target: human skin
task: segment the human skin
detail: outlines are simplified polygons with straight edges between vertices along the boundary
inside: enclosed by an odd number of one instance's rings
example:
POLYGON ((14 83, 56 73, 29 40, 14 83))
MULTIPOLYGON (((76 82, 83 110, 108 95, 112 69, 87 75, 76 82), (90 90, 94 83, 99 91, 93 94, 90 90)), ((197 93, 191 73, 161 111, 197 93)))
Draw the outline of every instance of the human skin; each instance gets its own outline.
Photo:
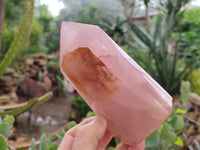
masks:
MULTIPOLYGON (((82 122, 71 129, 67 132, 66 133, 58 149, 59 150, 104 150, 110 141, 112 137, 112 136, 107 129, 107 124, 106 120, 102 117, 98 116, 94 117, 93 117, 86 119, 82 122)), ((145 142, 144 141, 139 144, 139 145, 135 147, 123 144, 120 144, 118 148, 115 150, 144 150, 145 144, 145 142)))

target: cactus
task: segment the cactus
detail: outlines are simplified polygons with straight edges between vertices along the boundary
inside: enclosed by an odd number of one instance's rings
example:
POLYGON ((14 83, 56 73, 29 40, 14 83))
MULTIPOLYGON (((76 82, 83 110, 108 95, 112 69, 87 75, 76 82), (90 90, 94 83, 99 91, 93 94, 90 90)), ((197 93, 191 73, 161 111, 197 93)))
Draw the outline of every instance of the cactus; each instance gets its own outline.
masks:
POLYGON ((18 54, 23 50, 24 50, 25 46, 26 45, 27 45, 30 34, 31 31, 33 18, 34 0, 31 0, 27 3, 25 13, 17 34, 16 34, 14 39, 10 46, 9 50, 8 51, 5 56, 0 65, 0 78, 3 75, 6 70, 7 67, 9 66, 16 56, 18 54))
POLYGON ((15 120, 13 116, 6 116, 4 119, 0 117, 0 150, 5 150, 12 149, 8 146, 7 141, 8 136, 12 133, 11 132, 10 129, 12 128, 14 121, 15 120))
POLYGON ((49 92, 39 98, 34 98, 28 102, 27 103, 23 103, 23 105, 15 105, 18 107, 14 107, 11 105, 7 107, 0 107, 0 110, 2 110, 5 112, 0 112, 0 116, 3 117, 7 115, 11 115, 16 116, 21 114, 31 109, 32 107, 37 106, 45 102, 50 99, 53 95, 53 93, 51 92, 49 92))
POLYGON ((2 150, 6 150, 8 146, 7 147, 7 142, 4 137, 4 136, 0 134, 0 149, 2 150))

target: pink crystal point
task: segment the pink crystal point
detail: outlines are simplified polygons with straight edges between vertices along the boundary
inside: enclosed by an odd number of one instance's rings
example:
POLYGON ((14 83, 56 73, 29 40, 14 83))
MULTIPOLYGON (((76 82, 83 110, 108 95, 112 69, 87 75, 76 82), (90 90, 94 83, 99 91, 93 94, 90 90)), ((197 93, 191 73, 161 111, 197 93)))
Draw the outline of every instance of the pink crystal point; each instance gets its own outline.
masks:
POLYGON ((172 106, 172 97, 153 79, 133 60, 102 30, 98 26, 68 22, 63 22, 61 29, 61 37, 60 68, 65 77, 69 79, 76 89, 96 114, 105 117, 108 123, 108 130, 122 142, 131 145, 136 145, 143 140, 159 127, 168 116, 170 114, 172 106))

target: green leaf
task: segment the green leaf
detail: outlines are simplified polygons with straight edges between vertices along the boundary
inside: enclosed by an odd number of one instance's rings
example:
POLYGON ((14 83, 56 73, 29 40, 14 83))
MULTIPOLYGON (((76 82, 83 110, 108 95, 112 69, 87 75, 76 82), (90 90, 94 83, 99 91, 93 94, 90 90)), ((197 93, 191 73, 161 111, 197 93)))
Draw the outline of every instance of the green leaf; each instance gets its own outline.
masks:
POLYGON ((8 147, 7 146, 8 150, 15 150, 15 149, 9 146, 8 147))
POLYGON ((108 147, 108 149, 106 150, 115 150, 115 148, 113 147, 108 147))
POLYGON ((13 128, 11 127, 13 126, 8 123, 3 123, 1 124, 0 125, 0 134, 4 135, 5 139, 6 138, 8 137, 10 133, 9 134, 9 129, 13 128))
POLYGON ((47 149, 50 150, 57 150, 58 148, 58 144, 53 144, 47 149))
POLYGON ((13 125, 15 121, 15 119, 12 115, 8 115, 4 118, 4 122, 6 122, 10 124, 11 125, 13 125))
POLYGON ((120 144, 120 141, 115 138, 114 141, 115 139, 115 144, 118 145, 120 144))
POLYGON ((68 128, 68 130, 77 125, 78 124, 74 121, 70 121, 72 122, 69 122, 68 126, 67 130, 68 128))
POLYGON ((44 134, 43 136, 42 134, 40 142, 39 150, 46 150, 47 148, 46 138, 44 134))
POLYGON ((96 114, 94 112, 90 111, 89 111, 86 116, 86 118, 88 118, 96 116, 96 114))
POLYGON ((173 143, 181 147, 183 147, 184 146, 183 141, 180 137, 177 137, 176 141, 173 143))
POLYGON ((159 140, 160 142, 159 136, 157 131, 153 132, 145 141, 145 148, 154 148, 158 146, 159 144, 159 140))
POLYGON ((31 148, 30 146, 29 150, 36 150, 35 140, 33 138, 31 141, 31 148))
POLYGON ((173 109, 171 113, 169 116, 166 120, 167 122, 171 122, 172 120, 176 115, 173 109))
POLYGON ((176 134, 175 133, 171 131, 170 125, 168 123, 164 122, 162 126, 162 131, 161 129, 160 137, 164 140, 166 144, 172 144, 176 139, 176 134))
POLYGON ((62 131, 56 134, 56 136, 60 139, 62 139, 63 138, 65 134, 65 130, 62 130, 62 131))
POLYGON ((179 115, 176 116, 176 118, 175 116, 171 122, 173 127, 175 131, 177 131, 183 128, 184 126, 183 116, 179 115))
POLYGON ((4 136, 0 134, 0 150, 7 150, 7 142, 4 137, 4 136))
POLYGON ((180 98, 182 102, 182 103, 186 103, 188 99, 188 94, 190 93, 190 89, 191 85, 189 81, 182 81, 181 84, 180 92, 181 96, 180 94, 180 98))
POLYGON ((183 114, 187 113, 187 111, 179 108, 176 110, 177 115, 178 114, 183 114))
POLYGON ((49 148, 51 144, 52 140, 52 136, 49 136, 47 144, 47 148, 49 148))

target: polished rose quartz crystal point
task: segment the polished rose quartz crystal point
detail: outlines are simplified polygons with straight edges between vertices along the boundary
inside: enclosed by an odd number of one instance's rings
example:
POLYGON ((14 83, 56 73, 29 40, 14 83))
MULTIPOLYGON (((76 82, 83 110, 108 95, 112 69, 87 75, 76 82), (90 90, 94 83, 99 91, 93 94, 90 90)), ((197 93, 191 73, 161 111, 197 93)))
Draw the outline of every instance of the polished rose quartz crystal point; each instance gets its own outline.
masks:
POLYGON ((97 26, 70 22, 63 22, 61 29, 61 38, 60 65, 62 73, 69 79, 79 93, 96 114, 96 115, 103 116, 108 121, 108 130, 118 139, 125 144, 136 145, 142 141, 160 126, 165 119, 167 118, 171 111, 172 105, 172 99, 168 93, 133 60, 101 29, 97 26))

